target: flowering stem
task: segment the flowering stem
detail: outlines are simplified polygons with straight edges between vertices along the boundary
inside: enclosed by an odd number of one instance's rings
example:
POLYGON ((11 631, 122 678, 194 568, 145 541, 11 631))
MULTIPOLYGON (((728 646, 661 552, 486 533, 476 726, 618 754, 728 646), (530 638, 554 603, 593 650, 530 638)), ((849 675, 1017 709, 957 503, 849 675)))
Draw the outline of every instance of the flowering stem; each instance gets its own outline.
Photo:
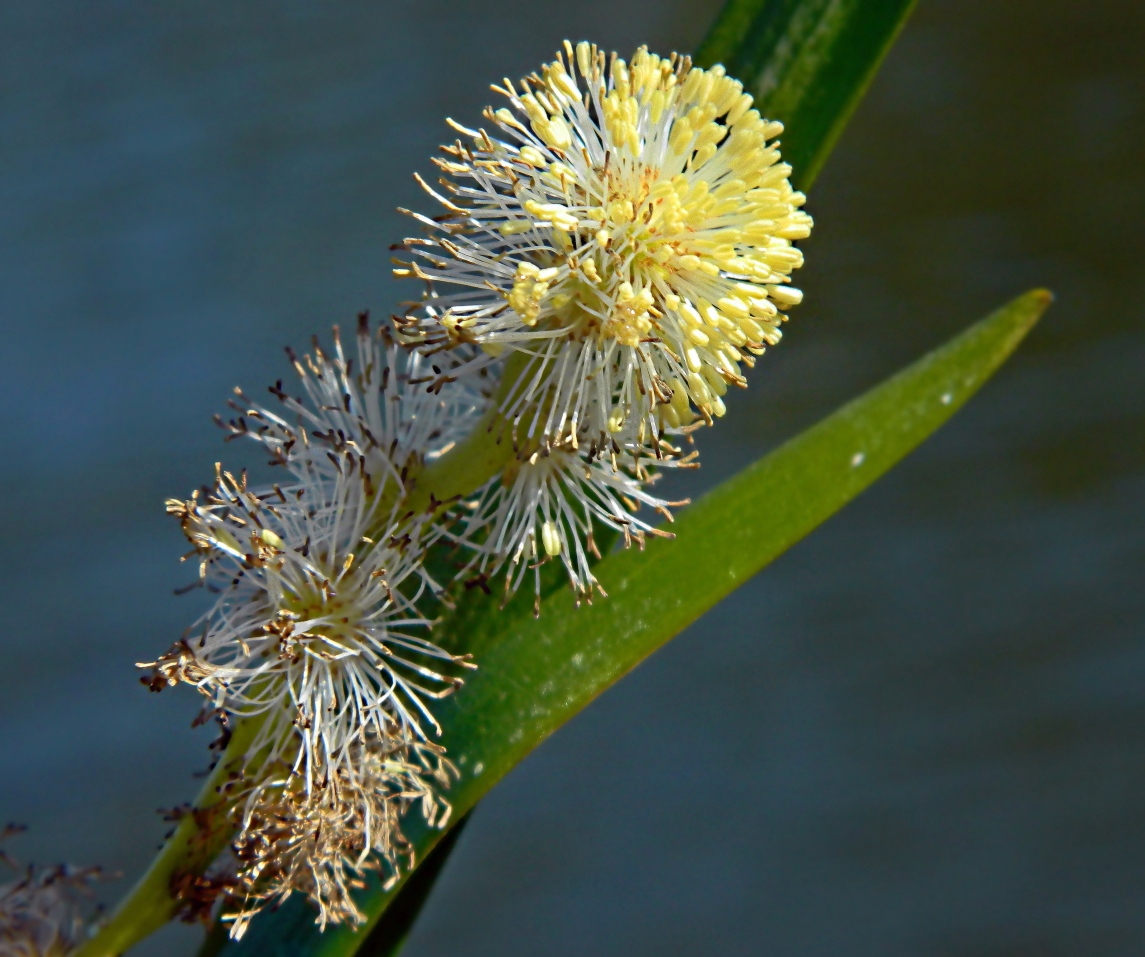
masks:
POLYGON ((242 761, 262 722, 261 716, 237 721, 226 749, 205 783, 192 809, 184 815, 144 875, 92 938, 77 951, 73 957, 116 957, 172 919, 179 904, 172 892, 172 885, 182 875, 199 875, 227 844, 231 837, 228 816, 205 813, 213 810, 224 811, 224 784, 242 761))
POLYGON ((506 466, 515 452, 494 405, 479 421, 468 436, 446 454, 427 464, 417 476, 414 486, 405 498, 405 503, 412 512, 430 511, 438 513, 446 503, 451 503, 458 498, 472 494, 506 466))
MULTIPOLYGON (((247 753, 262 723, 262 715, 237 721, 227 748, 207 780, 192 809, 184 815, 137 885, 74 957, 116 957, 172 919, 180 904, 174 885, 181 877, 198 877, 234 837, 230 815, 226 814, 224 787, 229 777, 249 762, 247 753)), ((523 364, 509 363, 489 410, 466 439, 418 472, 402 504, 412 513, 438 513, 457 498, 473 493, 508 464, 515 451, 496 409, 502 395, 520 375, 523 364)))
MULTIPOLYGON (((506 364, 497 391, 490 401, 489 408, 464 439, 443 455, 425 465, 415 477, 412 487, 402 502, 410 513, 438 513, 457 499, 472 494, 508 465, 515 452, 505 421, 499 410, 507 396, 511 395, 520 377, 528 371, 527 356, 516 354, 506 364)), ((383 508, 378 514, 388 514, 388 510, 383 508)))

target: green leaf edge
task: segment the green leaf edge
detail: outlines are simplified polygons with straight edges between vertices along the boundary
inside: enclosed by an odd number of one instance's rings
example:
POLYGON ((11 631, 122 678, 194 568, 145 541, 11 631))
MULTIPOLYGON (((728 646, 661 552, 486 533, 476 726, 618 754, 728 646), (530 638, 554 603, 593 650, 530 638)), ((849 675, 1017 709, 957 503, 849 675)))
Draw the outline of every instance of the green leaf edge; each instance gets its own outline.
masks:
POLYGON ((722 63, 730 75, 742 79, 762 115, 786 124, 782 145, 783 159, 794 167, 793 181, 806 191, 818 174, 918 0, 729 0, 694 58, 702 67, 722 63))

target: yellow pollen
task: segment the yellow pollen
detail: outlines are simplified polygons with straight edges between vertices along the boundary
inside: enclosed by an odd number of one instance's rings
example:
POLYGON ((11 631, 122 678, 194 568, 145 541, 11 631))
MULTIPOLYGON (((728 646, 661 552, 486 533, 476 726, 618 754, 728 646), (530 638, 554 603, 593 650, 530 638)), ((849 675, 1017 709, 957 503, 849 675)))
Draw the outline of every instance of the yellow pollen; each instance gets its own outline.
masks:
POLYGON ((562 543, 556 525, 550 521, 545 521, 542 525, 541 534, 543 547, 546 553, 550 557, 556 557, 562 552, 562 543))
POLYGON ((791 167, 781 161, 778 139, 784 126, 760 116, 749 93, 721 67, 698 69, 684 56, 659 57, 642 47, 627 61, 582 41, 517 85, 503 82, 508 104, 485 115, 497 129, 471 136, 473 145, 441 167, 465 187, 445 202, 451 230, 472 235, 477 248, 455 253, 443 239, 442 266, 425 253, 429 266, 407 264, 407 272, 436 283, 454 281, 472 288, 481 248, 489 251, 486 285, 498 295, 498 307, 463 332, 488 352, 521 348, 521 326, 549 342, 559 339, 641 351, 641 362, 622 364, 639 378, 622 402, 601 412, 601 430, 619 431, 635 401, 648 403, 664 425, 681 426, 693 421, 693 405, 707 419, 722 415, 727 384, 745 384, 740 367, 780 340, 783 313, 803 298, 789 280, 804 258, 794 243, 810 235, 812 220, 802 209, 806 198, 790 186, 791 167))

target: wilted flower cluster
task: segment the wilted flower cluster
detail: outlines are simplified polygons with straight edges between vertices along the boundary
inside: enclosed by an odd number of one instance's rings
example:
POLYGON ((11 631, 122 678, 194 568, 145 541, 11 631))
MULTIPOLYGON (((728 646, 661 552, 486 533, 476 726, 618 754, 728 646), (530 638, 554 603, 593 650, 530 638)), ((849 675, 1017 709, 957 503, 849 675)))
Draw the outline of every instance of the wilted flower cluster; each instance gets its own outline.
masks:
POLYGON ((412 213, 426 231, 399 244, 396 275, 423 280, 425 292, 386 328, 360 320, 354 354, 348 355, 335 328, 332 351, 319 344, 293 362, 298 380, 274 385, 267 404, 236 394, 227 437, 255 440, 282 474, 278 483, 253 488, 244 472, 217 467, 212 483, 168 505, 191 545, 199 583, 215 595, 214 604, 168 653, 146 665, 151 688, 191 683, 207 698, 206 713, 250 723, 249 745, 231 761, 232 872, 223 885, 236 936, 262 906, 300 890, 316 901, 320 923, 363 920, 351 896, 369 869, 395 880, 412 854, 400 824, 409 807, 440 827, 451 811, 444 795, 455 776, 432 704, 458 687, 470 667, 461 635, 434 633, 437 614, 470 586, 503 575, 506 601, 531 574, 538 614, 542 565, 560 562, 579 602, 601 589, 593 571, 603 531, 641 545, 676 504, 657 497, 650 486, 662 469, 695 466, 690 433, 724 415, 728 386, 745 386, 744 369, 780 338, 786 310, 802 298, 788 281, 803 259, 795 244, 812 226, 777 149, 782 125, 763 119, 738 81, 674 55, 664 60, 640 48, 629 64, 588 44, 566 45, 540 73, 497 88, 507 105, 486 112, 489 130, 451 124, 460 137, 444 149, 438 188, 422 184, 444 209, 431 217, 412 213))
MULTIPOLYGON (((66 864, 38 870, 19 864, 0 849, 0 861, 16 876, 7 883, 0 883, 0 957, 67 957, 83 940, 86 926, 81 907, 82 899, 88 895, 91 884, 104 876, 100 868, 77 868, 66 864)), ((9 826, 0 831, 0 842, 6 839, 21 828, 9 826)))
POLYGON ((315 796, 296 786, 289 776, 268 777, 252 787, 241 805, 241 826, 232 850, 240 865, 244 898, 235 916, 234 935, 240 937, 251 917, 267 903, 279 902, 298 890, 306 891, 320 904, 319 923, 347 921, 359 925, 365 918, 354 902, 350 891, 363 886, 362 878, 367 870, 386 871, 385 884, 395 882, 403 864, 413 865, 415 853, 400 830, 400 820, 406 809, 415 803, 430 826, 445 826, 450 816, 450 806, 437 794, 437 788, 449 788, 455 772, 438 747, 405 741, 400 736, 379 737, 371 735, 354 743, 333 775, 315 796))

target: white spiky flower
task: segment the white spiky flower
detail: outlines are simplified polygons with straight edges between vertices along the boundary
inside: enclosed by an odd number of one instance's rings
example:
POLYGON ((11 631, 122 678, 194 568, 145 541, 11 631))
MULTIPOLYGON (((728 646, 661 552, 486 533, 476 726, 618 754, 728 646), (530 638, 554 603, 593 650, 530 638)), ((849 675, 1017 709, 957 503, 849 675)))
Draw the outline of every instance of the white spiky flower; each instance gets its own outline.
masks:
MULTIPOLYGON (((30 867, 22 867, 0 849, 0 860, 18 875, 12 881, 0 885, 0 957, 64 957, 77 948, 84 938, 85 923, 79 899, 88 894, 90 885, 104 876, 100 868, 77 868, 65 864, 38 871, 30 867)), ((21 829, 9 825, 0 832, 0 842, 21 829)))
MULTIPOLYGON (((528 571, 533 569, 538 614, 541 588, 540 565, 555 559, 563 564, 578 600, 591 600, 594 588, 604 594, 592 571, 592 558, 601 558, 594 535, 594 523, 621 534, 626 548, 634 541, 642 548, 646 535, 672 537, 670 533, 653 525, 654 512, 671 521, 670 507, 686 503, 662 500, 647 491, 655 476, 648 473, 638 457, 630 468, 602 458, 592 458, 567 442, 534 451, 529 457, 514 459, 503 473, 487 484, 478 497, 471 514, 460 523, 457 539, 475 549, 475 554, 462 573, 477 573, 482 581, 504 568, 506 599, 519 588, 528 571), (642 504, 650 511, 642 518, 635 513, 642 504)), ((695 455, 682 456, 673 448, 674 457, 660 459, 662 465, 690 465, 695 455)))
POLYGON ((239 415, 225 423, 218 415, 215 420, 235 437, 249 437, 265 445, 274 464, 283 465, 303 479, 315 471, 334 478, 348 456, 355 458, 371 492, 379 492, 390 482, 403 487, 408 470, 445 453, 466 434, 486 404, 480 376, 456 379, 450 375, 462 359, 447 355, 431 359, 398 347, 384 324, 371 331, 368 312, 358 316, 355 356, 346 357, 338 326, 333 327, 333 352, 327 353, 315 337, 312 352, 299 357, 290 349, 286 349, 304 394, 293 396, 281 380, 269 390, 278 400, 276 408, 250 400, 239 388, 230 404, 239 415))
POLYGON ((508 106, 485 114, 496 136, 450 123, 462 135, 436 164, 446 173, 441 192, 425 187, 446 209, 439 217, 416 216, 428 229, 428 238, 407 240, 401 247, 413 255, 394 272, 427 280, 427 295, 402 321, 402 333, 428 353, 472 342, 485 351, 470 363, 477 366, 508 351, 527 354, 528 367, 502 407, 526 438, 552 442, 606 438, 636 421, 650 440, 693 421, 693 405, 708 422, 726 411, 721 397, 729 384, 744 385, 741 368, 780 339, 785 309, 803 298, 787 281, 804 259, 792 243, 809 235, 812 221, 801 209, 805 196, 793 190, 776 141, 783 125, 760 118, 748 94, 718 66, 703 71, 684 57, 660 58, 641 47, 629 64, 584 42, 515 86, 503 81, 508 106))
POLYGON ((441 591, 422 565, 423 553, 444 531, 431 514, 409 514, 402 503, 410 472, 449 448, 476 414, 481 393, 454 384, 445 388, 425 359, 398 348, 384 328, 372 334, 365 314, 359 317, 356 364, 346 355, 336 326, 332 355, 318 345, 301 359, 290 353, 304 392, 302 399, 289 395, 280 382, 270 390, 282 404, 277 412, 250 402, 231 404, 243 414, 226 425, 232 436, 248 436, 260 442, 293 477, 260 491, 248 488, 246 479, 218 469, 214 487, 168 503, 168 511, 179 518, 200 565, 200 582, 219 595, 214 605, 173 649, 153 664, 148 683, 156 689, 182 681, 196 686, 220 712, 241 716, 267 715, 252 752, 266 765, 282 759, 312 787, 344 761, 349 746, 364 734, 410 741, 425 741, 425 727, 438 729, 426 701, 450 692, 460 681, 452 664, 466 665, 423 636, 431 623, 419 610, 418 602, 441 591))
POLYGON ((208 496, 168 502, 168 511, 178 517, 200 563, 201 581, 219 593, 215 604, 171 651, 150 666, 153 689, 183 681, 196 686, 220 712, 246 717, 266 715, 252 752, 265 763, 282 759, 312 787, 323 785, 326 773, 349 765, 349 747, 366 733, 413 742, 427 739, 423 725, 438 729, 426 701, 450 693, 461 681, 443 667, 466 662, 444 651, 421 634, 432 624, 417 610, 417 603, 434 585, 421 562, 424 548, 439 531, 380 509, 381 496, 365 494, 367 481, 355 471, 357 459, 347 455, 334 482, 314 474, 308 482, 256 492, 230 473, 220 471, 208 496))

